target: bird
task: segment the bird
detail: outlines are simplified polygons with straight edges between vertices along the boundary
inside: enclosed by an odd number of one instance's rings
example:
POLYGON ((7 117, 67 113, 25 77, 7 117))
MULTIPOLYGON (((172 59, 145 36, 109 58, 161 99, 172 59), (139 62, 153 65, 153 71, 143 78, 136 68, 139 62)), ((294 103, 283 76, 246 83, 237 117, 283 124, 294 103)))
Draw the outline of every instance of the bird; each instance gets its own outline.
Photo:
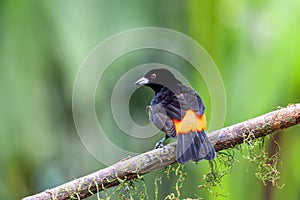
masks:
POLYGON ((150 104, 146 109, 148 113, 149 118, 157 128, 166 133, 164 138, 155 144, 155 148, 162 148, 165 140, 171 137, 173 138, 177 138, 176 155, 176 160, 179 164, 183 164, 191 160, 197 163, 199 161, 203 159, 208 160, 213 160, 216 156, 216 151, 206 135, 206 126, 205 107, 200 97, 194 89, 185 85, 175 77, 173 73, 164 68, 159 68, 157 69, 152 69, 145 74, 142 78, 138 79, 135 83, 136 85, 149 87, 153 90, 155 94, 150 104))

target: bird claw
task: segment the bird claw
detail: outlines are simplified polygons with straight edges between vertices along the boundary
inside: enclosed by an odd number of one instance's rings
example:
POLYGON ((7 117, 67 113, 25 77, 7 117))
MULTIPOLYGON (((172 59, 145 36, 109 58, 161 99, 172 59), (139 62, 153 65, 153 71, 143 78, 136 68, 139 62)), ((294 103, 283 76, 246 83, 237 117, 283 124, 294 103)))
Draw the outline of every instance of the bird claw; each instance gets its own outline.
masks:
POLYGON ((160 141, 156 143, 155 148, 156 149, 165 147, 164 146, 162 143, 162 141, 160 141))
POLYGON ((156 143, 155 148, 156 149, 160 148, 164 148, 163 142, 169 137, 167 136, 165 136, 165 137, 161 139, 161 140, 156 143))

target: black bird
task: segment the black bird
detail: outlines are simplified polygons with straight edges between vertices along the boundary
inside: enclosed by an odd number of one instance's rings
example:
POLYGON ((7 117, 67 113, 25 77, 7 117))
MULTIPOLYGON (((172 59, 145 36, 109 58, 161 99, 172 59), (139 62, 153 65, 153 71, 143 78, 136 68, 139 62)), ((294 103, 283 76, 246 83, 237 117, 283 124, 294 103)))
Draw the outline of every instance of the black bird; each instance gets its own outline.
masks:
POLYGON ((176 159, 178 163, 185 163, 190 160, 197 162, 202 159, 211 160, 215 158, 216 154, 215 150, 207 137, 205 132, 206 128, 206 120, 204 110, 205 108, 201 99, 197 93, 191 88, 184 85, 169 71, 165 69, 154 69, 146 73, 145 76, 138 80, 135 84, 140 85, 144 85, 151 88, 155 93, 155 95, 147 109, 149 115, 149 119, 156 125, 156 127, 165 132, 166 136, 156 144, 156 148, 163 147, 162 143, 169 137, 177 138, 176 159))

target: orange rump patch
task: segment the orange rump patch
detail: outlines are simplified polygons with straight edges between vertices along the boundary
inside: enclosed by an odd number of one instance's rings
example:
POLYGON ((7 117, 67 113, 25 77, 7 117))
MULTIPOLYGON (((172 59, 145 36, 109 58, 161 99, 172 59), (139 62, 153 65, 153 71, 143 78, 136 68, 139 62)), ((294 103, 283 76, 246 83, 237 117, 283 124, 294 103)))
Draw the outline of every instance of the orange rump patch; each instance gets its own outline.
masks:
POLYGON ((199 116, 191 109, 187 111, 182 120, 179 120, 173 119, 174 126, 176 131, 176 135, 181 134, 187 134, 194 131, 202 131, 206 129, 206 118, 204 113, 202 116, 199 116))

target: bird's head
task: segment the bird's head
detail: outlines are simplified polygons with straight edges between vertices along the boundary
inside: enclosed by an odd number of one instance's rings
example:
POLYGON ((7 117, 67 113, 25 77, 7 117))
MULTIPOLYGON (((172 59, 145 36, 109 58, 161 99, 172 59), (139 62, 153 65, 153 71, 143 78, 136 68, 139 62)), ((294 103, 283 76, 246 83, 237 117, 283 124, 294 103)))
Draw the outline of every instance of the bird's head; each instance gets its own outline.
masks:
POLYGON ((171 72, 165 69, 161 68, 159 69, 155 69, 151 70, 148 72, 134 84, 139 85, 143 85, 147 86, 151 88, 155 91, 155 93, 159 92, 163 87, 166 87, 171 88, 177 84, 181 83, 171 72))

